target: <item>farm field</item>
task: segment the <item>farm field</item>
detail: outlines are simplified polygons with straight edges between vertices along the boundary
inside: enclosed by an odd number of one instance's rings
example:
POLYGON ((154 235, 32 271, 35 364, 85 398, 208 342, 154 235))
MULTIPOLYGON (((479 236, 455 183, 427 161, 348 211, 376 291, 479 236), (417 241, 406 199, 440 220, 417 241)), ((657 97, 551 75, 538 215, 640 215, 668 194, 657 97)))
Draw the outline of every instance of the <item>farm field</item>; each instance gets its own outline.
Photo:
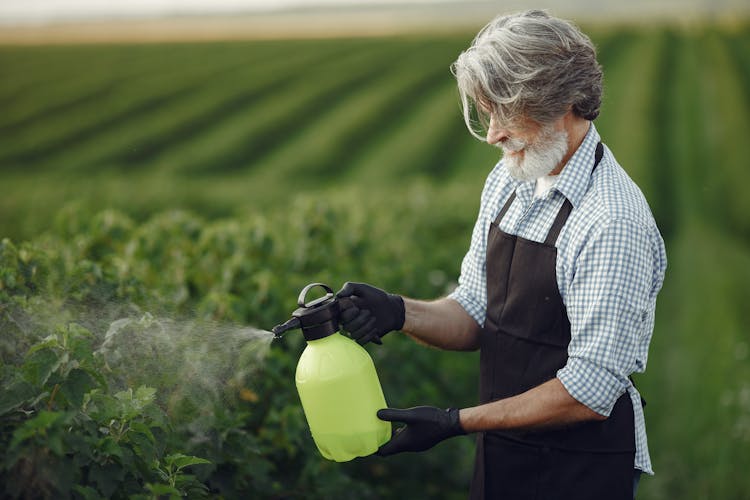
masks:
MULTIPOLYGON (((473 139, 464 127, 449 66, 473 34, 374 38, 157 44, 0 46, 0 240, 0 306, 0 448, 0 479, 5 495, 148 498, 161 494, 270 498, 420 498, 427 483, 427 498, 465 498, 473 457, 472 439, 456 439, 421 455, 361 459, 344 465, 325 462, 313 447, 294 388, 294 367, 304 342, 292 334, 261 349, 254 341, 221 344, 232 324, 269 329, 289 316, 300 288, 310 282, 367 281, 405 295, 428 299, 446 293, 456 279, 476 214, 482 185, 500 152, 473 139), (154 344, 154 360, 106 358, 106 340, 122 330, 136 339, 156 333, 169 331, 170 346, 154 344), (185 360, 197 356, 199 368, 225 367, 201 378, 184 372, 185 360), (160 317, 181 318, 179 322, 164 330, 160 317), (124 316, 141 318, 131 323, 115 323, 124 316)), ((745 302, 750 293, 750 200, 743 187, 750 147, 750 27, 590 28, 605 72, 605 101, 596 125, 603 139, 648 198, 666 242, 669 263, 646 373, 635 379, 648 404, 645 410, 655 476, 642 478, 638 499, 750 499, 750 335, 745 302)), ((391 406, 454 406, 475 403, 478 356, 430 351, 392 334, 379 346, 369 346, 391 406)))

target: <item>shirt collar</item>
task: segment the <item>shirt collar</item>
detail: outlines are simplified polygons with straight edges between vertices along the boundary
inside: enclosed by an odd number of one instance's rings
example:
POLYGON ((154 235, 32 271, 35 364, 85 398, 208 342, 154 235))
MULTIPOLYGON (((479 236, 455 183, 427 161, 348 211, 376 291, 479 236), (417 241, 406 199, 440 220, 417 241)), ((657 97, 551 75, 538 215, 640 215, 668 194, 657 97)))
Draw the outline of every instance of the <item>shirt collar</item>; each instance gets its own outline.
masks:
POLYGON ((600 140, 600 136, 597 131, 595 126, 592 122, 582 143, 571 157, 559 175, 557 180, 553 188, 557 190, 565 196, 571 203, 574 207, 578 206, 581 200, 587 191, 589 184, 590 176, 594 166, 596 147, 600 140))

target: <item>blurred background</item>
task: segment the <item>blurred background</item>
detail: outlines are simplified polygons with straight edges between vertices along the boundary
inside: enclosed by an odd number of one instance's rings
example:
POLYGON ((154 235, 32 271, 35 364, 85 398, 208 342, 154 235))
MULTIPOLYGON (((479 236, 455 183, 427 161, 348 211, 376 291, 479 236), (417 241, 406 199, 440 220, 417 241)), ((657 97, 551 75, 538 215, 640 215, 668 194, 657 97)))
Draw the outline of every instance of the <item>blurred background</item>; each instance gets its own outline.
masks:
MULTIPOLYGON (((472 138, 465 129, 449 65, 494 15, 530 8, 528 2, 247 0, 189 1, 2 0, 0 8, 0 238, 20 249, 13 263, 52 262, 64 253, 53 290, 26 276, 25 297, 69 293, 71 279, 99 301, 105 287, 114 298, 140 304, 156 301, 164 308, 269 328, 287 317, 299 289, 309 282, 365 281, 421 299, 446 294, 455 283, 474 222, 485 177, 498 159, 498 151, 472 138)), ((558 1, 533 4, 578 23, 595 42, 605 74, 604 105, 596 124, 605 142, 646 195, 666 242, 669 263, 646 372, 635 379, 648 403, 645 412, 655 476, 642 479, 639 498, 750 498, 750 327, 745 302, 750 295, 750 199, 743 187, 750 151, 750 3, 738 0, 611 1, 558 1)), ((187 441, 192 453, 210 458, 214 465, 198 475, 214 495, 268 498, 465 498, 474 454, 471 439, 445 443, 424 454, 337 464, 325 462, 314 449, 293 386, 293 370, 303 342, 292 339, 276 344, 251 383, 254 397, 238 397, 230 406, 238 418, 215 425, 243 435, 249 452, 228 447, 229 432, 213 443, 187 441)), ((477 356, 430 351, 394 335, 381 346, 369 346, 390 405, 468 406, 476 401, 477 356)), ((169 417, 180 423, 180 411, 167 407, 169 417)))

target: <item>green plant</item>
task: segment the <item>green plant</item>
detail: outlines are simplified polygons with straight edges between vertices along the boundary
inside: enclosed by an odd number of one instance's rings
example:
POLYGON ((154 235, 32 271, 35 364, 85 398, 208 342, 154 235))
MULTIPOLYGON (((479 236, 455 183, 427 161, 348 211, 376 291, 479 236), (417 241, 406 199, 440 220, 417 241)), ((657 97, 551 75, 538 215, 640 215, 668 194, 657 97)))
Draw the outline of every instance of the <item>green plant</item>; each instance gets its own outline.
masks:
POLYGON ((79 325, 70 323, 58 327, 56 331, 31 347, 18 367, 4 366, 0 404, 0 442, 6 451, 0 463, 0 476, 5 487, 4 494, 14 498, 47 498, 68 497, 75 492, 86 498, 121 498, 144 491, 143 485, 157 490, 166 484, 178 494, 204 492, 206 488, 182 470, 188 465, 209 463, 202 459, 169 452, 162 439, 171 432, 169 422, 162 410, 155 404, 156 389, 143 386, 114 393, 109 392, 104 368, 92 349, 93 334, 79 325))

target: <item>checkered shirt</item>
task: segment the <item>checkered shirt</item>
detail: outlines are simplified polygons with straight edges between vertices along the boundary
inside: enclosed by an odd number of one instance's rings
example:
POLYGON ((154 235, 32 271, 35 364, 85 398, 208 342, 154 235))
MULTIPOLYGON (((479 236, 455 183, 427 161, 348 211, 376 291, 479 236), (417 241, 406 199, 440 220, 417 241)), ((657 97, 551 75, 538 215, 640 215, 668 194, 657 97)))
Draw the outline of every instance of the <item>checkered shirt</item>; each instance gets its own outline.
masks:
POLYGON ((583 142, 558 177, 553 188, 539 198, 534 197, 535 181, 521 182, 512 178, 501 160, 489 174, 481 196, 480 212, 473 231, 470 247, 463 260, 458 286, 450 295, 482 326, 485 320, 487 296, 486 259, 488 228, 515 189, 516 197, 499 226, 504 232, 542 243, 566 197, 571 202, 573 209, 557 240, 556 279, 572 327, 567 364, 557 372, 557 377, 574 398, 601 415, 608 416, 618 398, 627 390, 633 403, 636 445, 635 468, 653 474, 647 443, 644 416, 639 393, 628 378, 631 373, 645 371, 650 340, 653 332, 656 296, 662 285, 667 262, 664 244, 649 207, 641 191, 616 161, 611 151, 605 146, 603 159, 592 174, 596 146, 601 138, 592 123, 583 142))

